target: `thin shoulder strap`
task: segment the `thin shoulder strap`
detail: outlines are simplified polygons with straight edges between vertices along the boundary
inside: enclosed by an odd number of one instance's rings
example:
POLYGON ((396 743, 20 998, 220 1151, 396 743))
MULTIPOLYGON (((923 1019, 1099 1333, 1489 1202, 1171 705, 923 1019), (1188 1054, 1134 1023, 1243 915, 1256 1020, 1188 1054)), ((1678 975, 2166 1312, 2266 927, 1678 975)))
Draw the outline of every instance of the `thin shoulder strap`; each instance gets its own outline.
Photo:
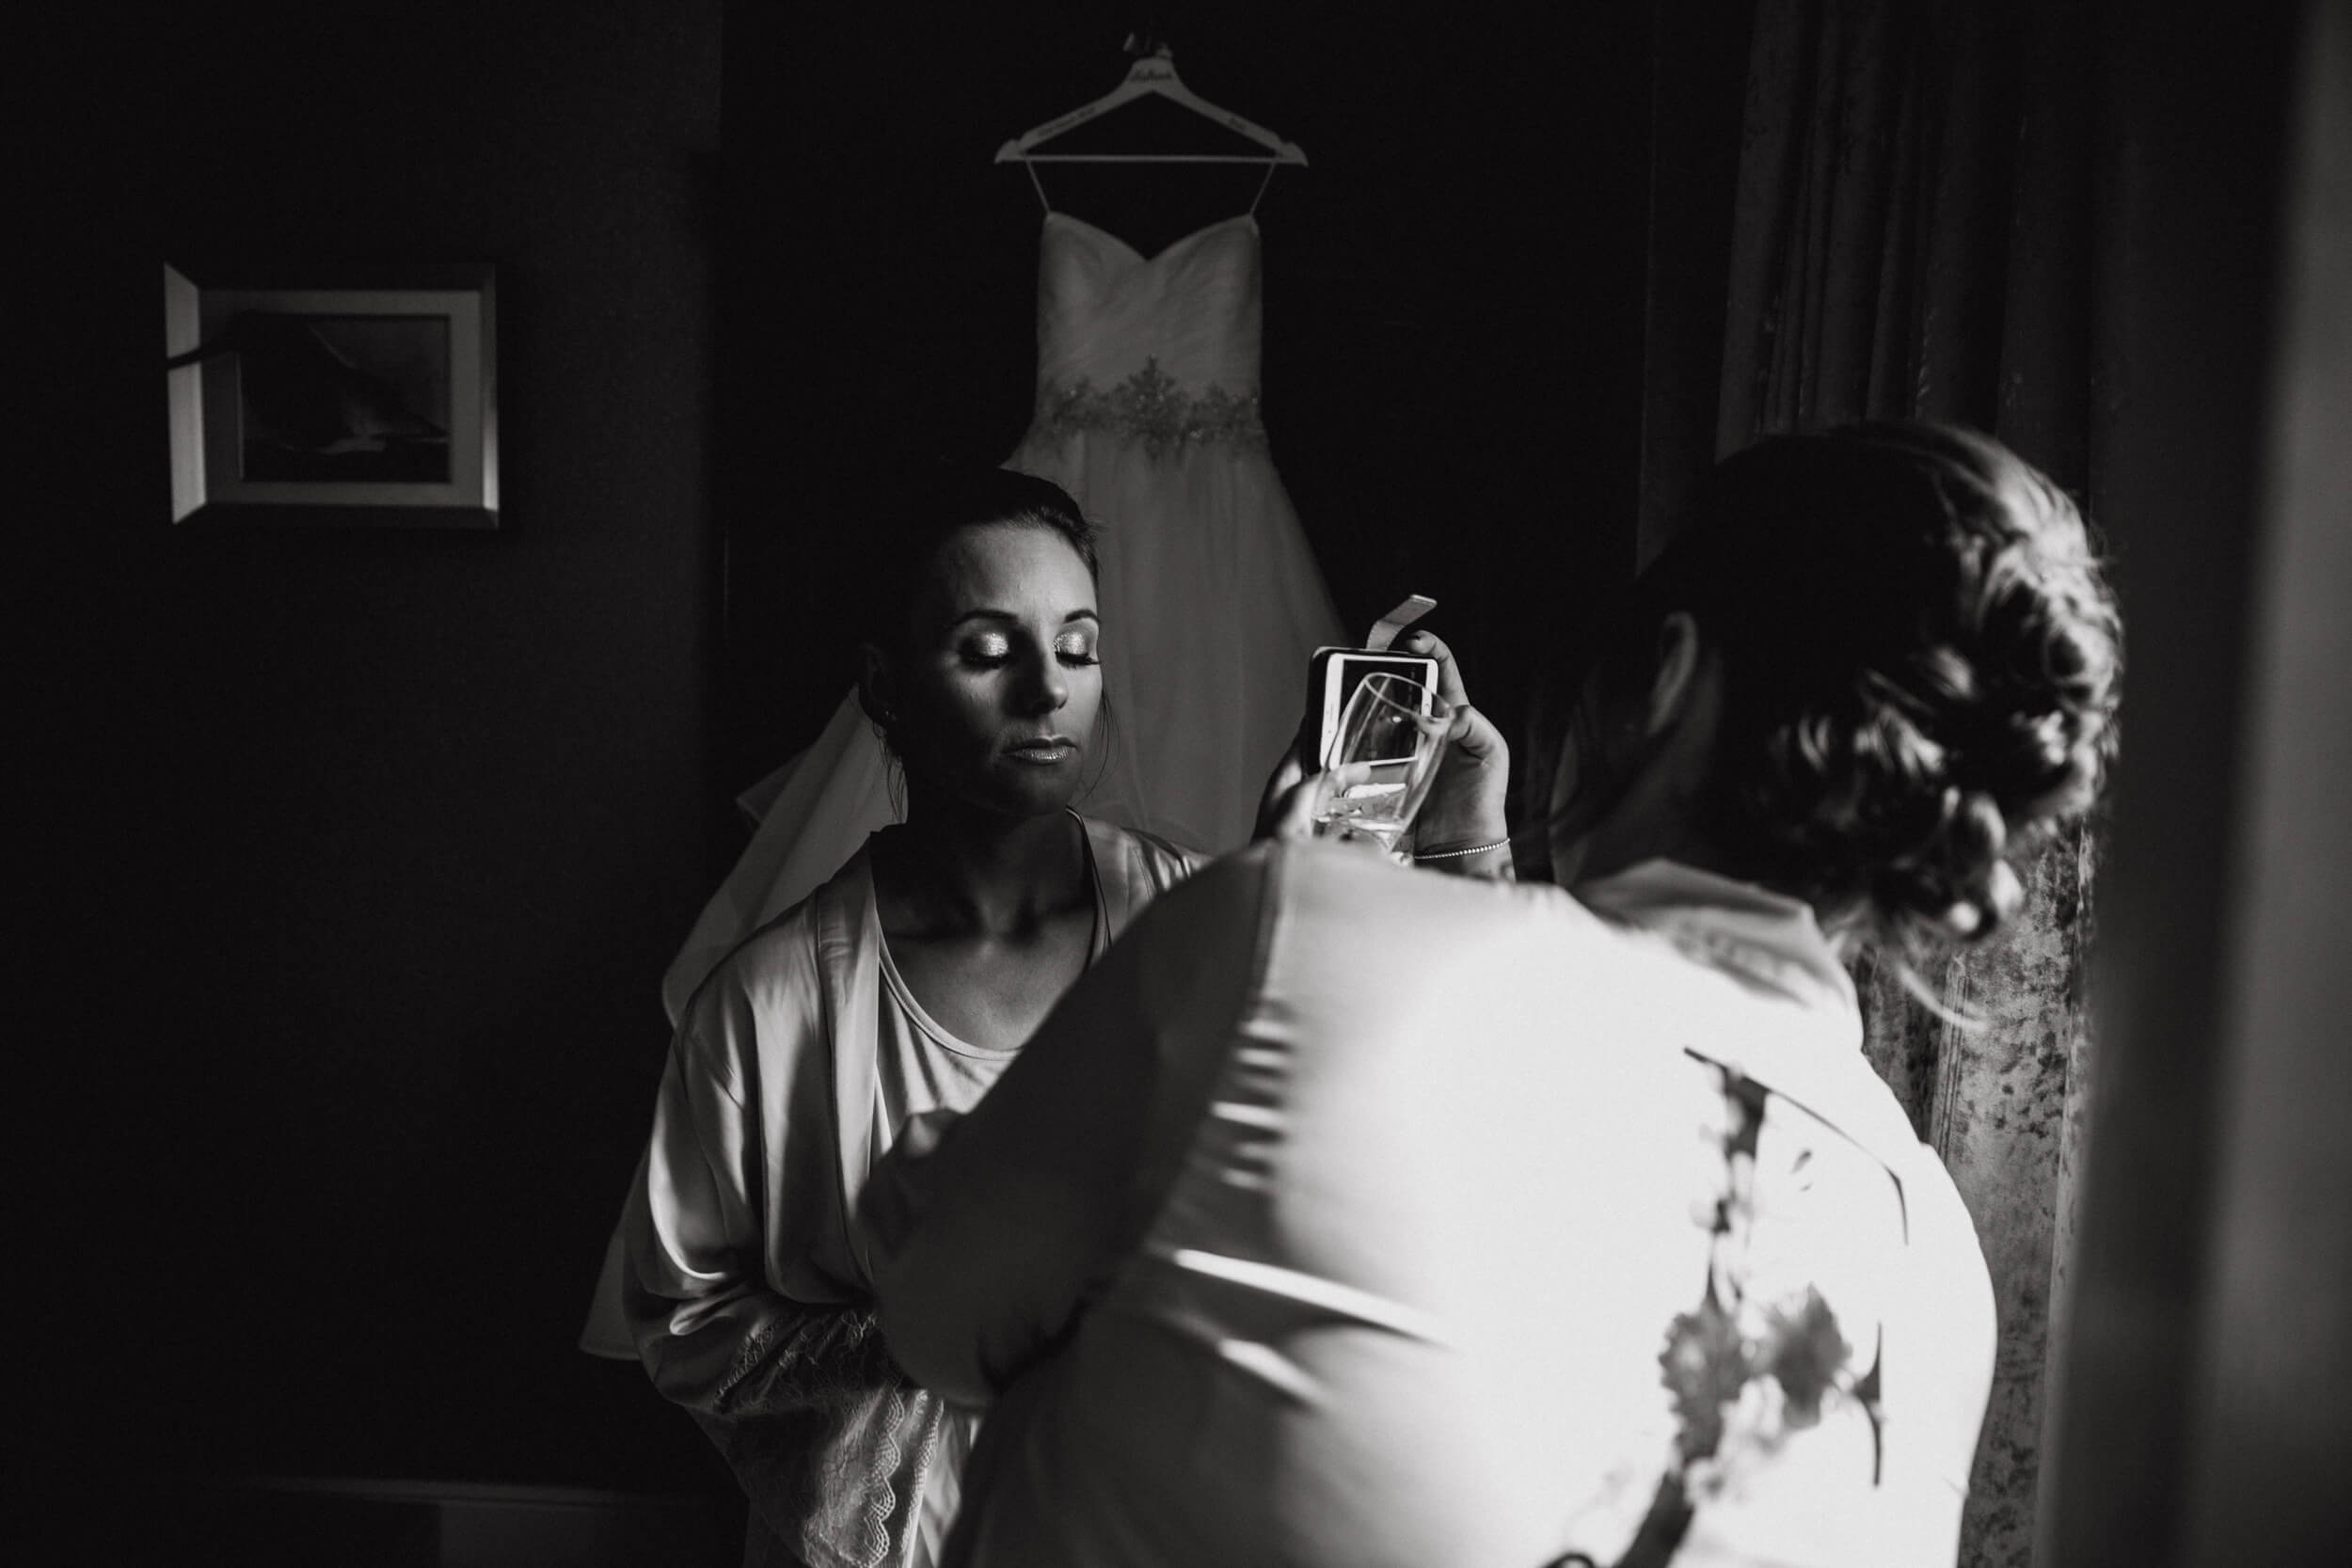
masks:
POLYGON ((1050 215, 1054 211, 1042 188, 1041 182, 1036 172, 1036 164, 1024 158, 1023 166, 1031 180, 1044 213, 1050 215))
POLYGON ((1141 878, 1141 868, 1127 837, 1113 824, 1074 812, 1088 848, 1100 909, 1104 918, 1104 946, 1123 932, 1141 904, 1149 901, 1151 891, 1138 897, 1136 885, 1141 878))
POLYGON ((1254 215, 1264 194, 1270 186, 1271 179, 1276 167, 1276 161, 1269 159, 1265 166, 1265 173, 1248 210, 1249 215, 1254 215))

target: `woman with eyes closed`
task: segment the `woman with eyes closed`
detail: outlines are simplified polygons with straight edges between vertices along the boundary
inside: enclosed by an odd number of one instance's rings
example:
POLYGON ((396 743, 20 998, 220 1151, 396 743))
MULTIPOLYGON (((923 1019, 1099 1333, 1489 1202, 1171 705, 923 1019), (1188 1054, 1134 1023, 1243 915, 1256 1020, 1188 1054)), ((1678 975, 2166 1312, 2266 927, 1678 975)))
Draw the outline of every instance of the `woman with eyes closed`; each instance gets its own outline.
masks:
POLYGON ((855 1208, 866 1174, 914 1117, 975 1105, 1054 1004, 1152 896, 1187 876, 1198 858, 1159 840, 1075 814, 1104 719, 1093 534, 1065 493, 1044 480, 992 468, 940 480, 880 531, 859 689, 864 708, 905 774, 905 821, 876 832, 830 881, 734 950, 688 1002, 665 1070, 646 1156, 623 1219, 623 1307, 641 1358, 662 1393, 687 1407, 728 1459, 752 1502, 746 1564, 929 1564, 944 1540, 977 1418, 949 1409, 908 1380, 885 1351, 871 1307, 867 1248, 855 1208))

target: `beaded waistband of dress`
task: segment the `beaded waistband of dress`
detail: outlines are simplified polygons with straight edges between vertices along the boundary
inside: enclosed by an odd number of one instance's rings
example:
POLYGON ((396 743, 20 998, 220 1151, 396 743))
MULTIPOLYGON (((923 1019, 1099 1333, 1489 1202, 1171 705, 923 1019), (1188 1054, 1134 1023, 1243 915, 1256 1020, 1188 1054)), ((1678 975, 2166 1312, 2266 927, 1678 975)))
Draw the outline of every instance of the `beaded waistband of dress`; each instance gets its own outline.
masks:
POLYGON ((1086 376, 1068 384, 1044 383, 1040 388, 1032 431, 1057 438, 1080 432, 1108 435, 1143 443, 1154 458, 1170 449, 1227 442, 1262 449, 1266 441, 1258 391, 1235 394, 1215 385, 1190 392, 1149 357, 1141 369, 1108 389, 1098 388, 1086 376))

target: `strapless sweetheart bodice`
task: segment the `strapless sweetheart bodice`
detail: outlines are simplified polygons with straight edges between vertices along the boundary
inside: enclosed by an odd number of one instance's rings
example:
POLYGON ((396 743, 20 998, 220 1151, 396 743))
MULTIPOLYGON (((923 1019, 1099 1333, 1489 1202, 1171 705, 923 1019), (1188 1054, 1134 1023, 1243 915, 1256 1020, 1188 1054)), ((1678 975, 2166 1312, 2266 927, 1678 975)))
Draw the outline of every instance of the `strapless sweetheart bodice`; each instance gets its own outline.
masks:
POLYGON ((1048 214, 1041 241, 1037 425, 1041 433, 1104 432, 1143 441, 1155 449, 1221 440, 1263 444, 1258 400, 1262 311, 1259 230, 1247 214, 1207 226, 1147 259, 1116 236, 1066 214, 1048 214))

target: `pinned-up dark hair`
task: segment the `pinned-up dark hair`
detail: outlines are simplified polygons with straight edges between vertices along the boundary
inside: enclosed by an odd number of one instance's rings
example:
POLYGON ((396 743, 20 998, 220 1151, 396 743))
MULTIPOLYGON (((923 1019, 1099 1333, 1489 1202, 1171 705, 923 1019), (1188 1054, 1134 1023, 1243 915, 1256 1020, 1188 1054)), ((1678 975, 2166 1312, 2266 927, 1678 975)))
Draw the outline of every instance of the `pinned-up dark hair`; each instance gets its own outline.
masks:
POLYGON ((2121 619, 2080 513, 2057 486, 1994 440, 1947 426, 1884 422, 1766 440, 1722 462, 1703 484, 1682 531, 1637 583, 1603 660, 1604 679, 1636 678, 1664 615, 1686 610, 1723 657, 1724 710, 1701 827, 1758 879, 1826 907, 1856 909, 1884 940, 1982 939, 2016 911, 2025 895, 2011 861, 2038 837, 2090 807, 2113 753, 2122 660, 2121 619))
POLYGON ((1057 534, 1069 544, 1097 581, 1100 576, 1096 531, 1066 491, 1048 480, 1009 469, 975 465, 938 465, 921 470, 898 483, 870 519, 865 544, 858 621, 862 639, 883 647, 898 647, 906 636, 915 606, 930 582, 942 546, 966 528, 1002 525, 1035 529, 1057 534))

